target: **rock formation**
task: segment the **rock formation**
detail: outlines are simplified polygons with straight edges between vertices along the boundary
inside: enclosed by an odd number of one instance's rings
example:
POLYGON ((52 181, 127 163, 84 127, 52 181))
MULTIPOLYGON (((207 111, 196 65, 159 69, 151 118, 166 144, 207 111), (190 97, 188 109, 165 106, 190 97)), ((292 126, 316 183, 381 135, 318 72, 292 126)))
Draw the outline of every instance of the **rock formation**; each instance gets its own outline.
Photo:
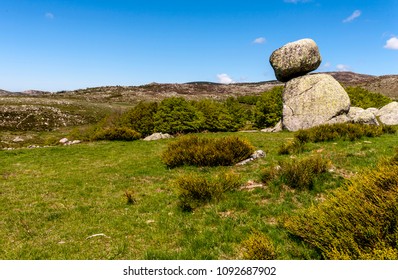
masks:
POLYGON ((305 129, 326 123, 330 123, 343 122, 349 119, 345 116, 350 108, 350 100, 345 90, 331 75, 323 74, 319 74, 305 75, 318 68, 321 62, 321 57, 316 43, 310 39, 303 39, 286 45, 273 52, 270 58, 270 62, 275 72, 276 77, 279 81, 286 82, 285 88, 283 94, 283 109, 282 124, 283 128, 292 131, 296 131, 300 129, 305 129))
POLYGON ((317 69, 321 63, 321 58, 317 44, 311 39, 303 39, 298 41, 289 43, 278 49, 273 52, 270 57, 270 62, 274 70, 277 79, 282 82, 287 82, 293 78, 301 76, 306 74, 317 69))

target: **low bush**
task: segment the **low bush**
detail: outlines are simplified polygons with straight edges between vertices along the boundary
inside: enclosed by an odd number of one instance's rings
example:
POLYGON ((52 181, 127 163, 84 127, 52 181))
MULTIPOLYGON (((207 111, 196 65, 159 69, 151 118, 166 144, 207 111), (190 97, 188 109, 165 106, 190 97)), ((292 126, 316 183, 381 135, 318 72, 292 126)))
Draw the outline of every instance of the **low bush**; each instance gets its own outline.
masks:
POLYGON ((295 133, 294 138, 302 143, 311 142, 336 141, 334 140, 347 140, 354 141, 360 139, 365 136, 368 137, 377 137, 387 133, 392 134, 396 133, 396 129, 391 126, 380 125, 380 126, 362 124, 344 123, 338 124, 327 124, 318 126, 305 130, 300 130, 295 133))
POLYGON ((378 108, 382 107, 393 101, 391 99, 381 94, 369 91, 360 87, 347 87, 346 90, 350 98, 351 104, 351 106, 360 107, 364 109, 370 108, 371 107, 378 108))
POLYGON ((243 252, 243 258, 247 260, 276 260, 276 254, 274 246, 271 240, 266 235, 259 232, 255 232, 247 239, 242 242, 243 252))
POLYGON ((281 162, 278 167, 269 167, 262 171, 261 178, 264 183, 268 183, 273 181, 275 183, 284 184, 292 188, 297 189, 313 189, 314 185, 316 179, 319 174, 327 172, 330 162, 319 155, 317 155, 297 160, 293 160, 281 162))
POLYGON ((200 138, 196 136, 185 136, 169 144, 166 150, 162 155, 162 160, 168 167, 172 168, 183 165, 204 166, 229 166, 248 158, 254 151, 254 147, 247 141, 233 136, 214 139, 204 138, 200 138))
POLYGON ((110 128, 106 128, 98 130, 92 137, 92 140, 97 141, 101 140, 118 141, 131 141, 136 140, 141 138, 141 134, 129 128, 121 127, 114 127, 110 128))
POLYGON ((227 173, 209 178, 204 175, 190 174, 181 176, 174 182, 178 193, 179 203, 180 207, 185 211, 190 211, 208 202, 220 200, 225 192, 235 190, 240 187, 242 183, 240 177, 233 173, 227 173))
POLYGON ((289 232, 316 247, 326 259, 398 259, 398 164, 397 155, 392 160, 381 162, 376 168, 367 170, 355 178, 347 182, 344 186, 337 189, 322 203, 303 210, 293 217, 287 218, 284 224, 289 232))

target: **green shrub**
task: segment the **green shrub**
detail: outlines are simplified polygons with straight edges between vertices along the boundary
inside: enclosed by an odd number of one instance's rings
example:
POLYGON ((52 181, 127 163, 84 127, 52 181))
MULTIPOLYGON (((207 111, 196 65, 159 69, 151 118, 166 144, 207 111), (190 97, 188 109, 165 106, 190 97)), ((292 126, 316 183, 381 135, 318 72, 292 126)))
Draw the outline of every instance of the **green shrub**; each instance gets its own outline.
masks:
POLYGON ((232 97, 228 97, 224 103, 225 106, 232 117, 235 123, 235 130, 240 129, 251 129, 253 128, 254 120, 253 106, 244 103, 240 103, 237 98, 232 97))
POLYGON ((154 117, 157 111, 158 105, 156 102, 140 102, 133 108, 125 112, 120 118, 120 126, 128 127, 140 133, 145 137, 153 133, 155 128, 154 121, 155 121, 154 117))
POLYGON ((303 142, 297 139, 292 140, 294 141, 285 142, 287 143, 282 143, 280 147, 279 146, 278 154, 281 155, 296 154, 301 153, 304 151, 305 147, 305 142, 303 142))
POLYGON ((276 260, 276 254, 274 246, 272 242, 269 237, 259 232, 255 232, 246 240, 242 241, 243 253, 243 258, 247 260, 276 260))
POLYGON ((220 200, 225 192, 235 190, 240 187, 242 183, 240 177, 233 173, 227 173, 209 178, 204 175, 190 174, 182 176, 175 180, 175 184, 178 194, 179 204, 182 209, 186 211, 190 211, 206 203, 220 200))
POLYGON ((201 113, 201 117, 200 130, 204 130, 216 132, 217 131, 232 131, 236 130, 236 123, 231 115, 230 115, 228 110, 223 103, 222 103, 207 99, 205 99, 194 103, 194 107, 201 113))
POLYGON ((278 86, 262 94, 259 100, 256 105, 255 112, 255 124, 257 128, 270 127, 275 126, 282 117, 283 102, 282 100, 283 86, 278 86))
POLYGON ((302 143, 311 142, 335 141, 338 140, 349 140, 354 141, 360 139, 365 136, 368 137, 377 137, 383 134, 388 133, 392 134, 396 133, 396 129, 391 126, 380 125, 380 126, 362 124, 344 123, 338 124, 327 124, 314 127, 309 129, 297 131, 294 135, 294 139, 302 143))
POLYGON ((185 136, 169 144, 166 150, 162 155, 162 160, 167 166, 171 168, 183 165, 204 166, 229 166, 248 158, 254 151, 254 147, 247 141, 233 136, 214 139, 204 138, 200 138, 196 136, 185 136))
POLYGON ((318 249, 326 259, 398 259, 398 162, 394 159, 389 161, 384 161, 375 168, 367 170, 330 194, 324 202, 301 211, 296 215, 285 220, 284 224, 289 232, 301 238, 318 249))
POLYGON ((381 94, 372 92, 369 91, 360 87, 347 87, 346 90, 350 98, 351 102, 351 106, 358 107, 362 107, 360 108, 366 109, 371 107, 380 108, 393 101, 391 99, 381 94))
POLYGON ((261 178, 264 183, 269 183, 267 182, 272 181, 283 184, 296 189, 313 189, 314 185, 316 179, 319 174, 327 172, 330 162, 319 155, 309 157, 297 160, 293 160, 281 162, 280 163, 278 168, 270 167, 262 171, 261 178))
POLYGON ((141 138, 141 134, 129 128, 121 127, 115 127, 111 128, 107 128, 99 130, 93 135, 92 140, 96 141, 100 140, 119 141, 131 141, 136 140, 141 138))
POLYGON ((201 121, 200 116, 195 107, 190 103, 183 98, 179 97, 172 97, 164 99, 159 105, 158 109, 154 117, 154 130, 158 132, 169 133, 173 134, 178 133, 195 132, 199 130, 201 121))

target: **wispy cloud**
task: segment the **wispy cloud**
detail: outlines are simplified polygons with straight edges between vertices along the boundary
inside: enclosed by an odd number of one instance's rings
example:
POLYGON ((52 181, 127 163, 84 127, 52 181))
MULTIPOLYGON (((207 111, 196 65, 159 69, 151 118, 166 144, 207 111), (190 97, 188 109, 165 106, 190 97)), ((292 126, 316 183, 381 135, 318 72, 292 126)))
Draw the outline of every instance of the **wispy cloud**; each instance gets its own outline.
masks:
POLYGON ((218 74, 217 76, 218 82, 224 84, 228 84, 235 83, 235 82, 228 74, 222 73, 224 74, 218 74))
POLYGON ((347 23, 351 22, 357 18, 361 16, 362 12, 359 10, 355 10, 351 15, 342 21, 343 23, 347 23))
POLYGON ((351 67, 347 65, 343 64, 340 64, 336 65, 336 70, 339 71, 343 72, 348 71, 350 71, 351 67))
POLYGON ((263 37, 258 37, 260 38, 256 38, 253 42, 253 44, 264 44, 266 41, 267 40, 263 37))
POLYGON ((393 37, 386 41, 386 46, 385 44, 384 48, 394 50, 398 50, 398 37, 394 37, 396 36, 393 37))
POLYGON ((47 12, 46 14, 45 12, 45 17, 48 19, 53 20, 55 17, 53 13, 49 12, 47 12))

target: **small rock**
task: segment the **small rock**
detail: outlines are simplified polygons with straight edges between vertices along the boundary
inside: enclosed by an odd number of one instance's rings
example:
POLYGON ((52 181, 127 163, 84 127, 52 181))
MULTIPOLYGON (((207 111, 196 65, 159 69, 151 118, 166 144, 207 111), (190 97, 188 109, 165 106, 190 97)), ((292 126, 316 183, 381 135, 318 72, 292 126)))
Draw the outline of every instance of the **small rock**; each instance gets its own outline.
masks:
POLYGON ((266 153, 262 150, 258 150, 254 152, 250 157, 254 159, 261 158, 266 156, 266 153))
POLYGON ((266 128, 261 130, 261 132, 281 132, 283 130, 282 125, 282 121, 279 121, 274 127, 270 128, 266 128))
POLYGON ((13 142, 17 143, 18 142, 22 142, 25 140, 19 136, 18 136, 14 138, 13 141, 13 142))
POLYGON ((155 133, 143 139, 145 141, 154 141, 164 139, 172 138, 174 137, 169 134, 165 133, 166 134, 160 133, 155 133))
POLYGON ((64 144, 66 144, 69 140, 66 138, 61 138, 63 139, 59 140, 59 143, 64 144))
POLYGON ((71 142, 71 145, 79 144, 82 142, 79 140, 75 140, 71 142))

